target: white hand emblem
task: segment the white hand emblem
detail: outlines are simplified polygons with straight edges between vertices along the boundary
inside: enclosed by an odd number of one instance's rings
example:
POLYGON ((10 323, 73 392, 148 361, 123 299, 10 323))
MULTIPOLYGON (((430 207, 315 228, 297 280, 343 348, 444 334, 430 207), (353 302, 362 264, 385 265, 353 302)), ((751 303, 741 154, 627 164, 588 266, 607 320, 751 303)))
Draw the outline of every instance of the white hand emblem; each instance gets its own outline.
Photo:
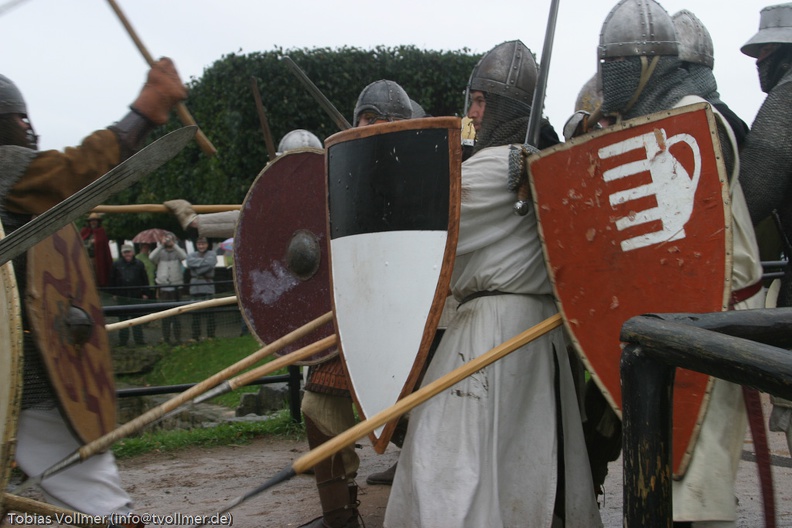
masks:
POLYGON ((665 130, 661 129, 599 149, 599 158, 605 159, 620 155, 633 150, 644 149, 646 157, 638 161, 626 163, 602 173, 605 181, 611 181, 648 172, 652 179, 651 183, 612 193, 609 198, 611 205, 621 204, 641 198, 654 195, 658 205, 652 208, 634 212, 627 216, 617 219, 616 226, 619 231, 653 221, 661 221, 661 229, 621 241, 621 249, 626 252, 651 245, 684 238, 685 234, 684 226, 690 218, 693 210, 694 199, 701 172, 701 153, 695 138, 688 134, 679 134, 667 139, 665 130), (692 177, 687 170, 669 151, 670 147, 679 142, 686 142, 692 150, 695 164, 692 177))

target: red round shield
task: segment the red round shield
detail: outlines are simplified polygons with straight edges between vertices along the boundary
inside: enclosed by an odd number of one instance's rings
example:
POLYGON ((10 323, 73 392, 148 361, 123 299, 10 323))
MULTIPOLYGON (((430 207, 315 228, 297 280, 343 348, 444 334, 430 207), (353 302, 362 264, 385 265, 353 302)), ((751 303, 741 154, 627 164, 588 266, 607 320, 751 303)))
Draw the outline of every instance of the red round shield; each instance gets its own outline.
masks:
POLYGON ((74 224, 68 224, 56 233, 35 245, 28 253, 27 311, 52 384, 58 396, 59 403, 75 433, 87 443, 113 430, 116 425, 116 395, 109 341, 106 331, 102 305, 96 288, 93 267, 74 224))
MULTIPOLYGON (((244 318, 252 332, 262 344, 269 343, 331 311, 329 284, 324 150, 308 148, 291 151, 280 156, 260 173, 249 190, 241 209, 234 239, 234 279, 238 298, 244 318)), ((333 334, 331 322, 278 352, 281 356, 333 334)), ((320 363, 336 355, 338 350, 332 347, 296 364, 308 365, 320 363)))

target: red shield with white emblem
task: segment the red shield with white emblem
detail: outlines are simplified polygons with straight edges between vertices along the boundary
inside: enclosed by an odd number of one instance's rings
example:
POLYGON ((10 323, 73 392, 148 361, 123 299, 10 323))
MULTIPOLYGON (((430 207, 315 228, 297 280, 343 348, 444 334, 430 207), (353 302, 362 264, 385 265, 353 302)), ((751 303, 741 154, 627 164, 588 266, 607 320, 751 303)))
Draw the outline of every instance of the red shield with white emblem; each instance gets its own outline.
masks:
MULTIPOLYGON (((631 317, 645 313, 714 312, 725 309, 730 289, 731 239, 727 188, 714 119, 708 105, 697 104, 629 121, 546 150, 530 160, 531 183, 549 272, 568 332, 589 371, 614 409, 620 415, 621 399, 619 366, 621 351, 620 332, 622 324, 631 317)), ((684 474, 708 400, 710 378, 703 374, 677 369, 674 393, 674 474, 684 474)))

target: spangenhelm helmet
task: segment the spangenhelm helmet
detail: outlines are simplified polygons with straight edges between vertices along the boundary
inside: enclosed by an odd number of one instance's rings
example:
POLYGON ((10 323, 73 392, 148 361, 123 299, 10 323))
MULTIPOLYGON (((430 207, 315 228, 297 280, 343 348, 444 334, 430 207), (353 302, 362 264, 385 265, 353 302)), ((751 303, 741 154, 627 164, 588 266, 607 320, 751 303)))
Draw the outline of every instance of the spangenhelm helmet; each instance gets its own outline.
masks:
POLYGON ((575 104, 574 112, 581 111, 593 113, 601 106, 603 97, 599 74, 595 74, 584 84, 578 94, 575 104))
POLYGON ((782 44, 787 44, 792 43, 792 3, 785 3, 766 7, 761 10, 759 28, 758 32, 745 44, 741 48, 742 53, 758 59, 761 48, 765 45, 775 43, 782 44))
POLYGON ((519 40, 505 42, 495 47, 484 55, 473 69, 467 87, 468 99, 471 91, 480 91, 497 94, 526 104, 531 106, 538 75, 538 68, 532 52, 519 40))
POLYGON ((403 88, 394 81, 382 79, 369 84, 361 91, 354 110, 353 126, 358 126, 361 114, 365 112, 372 112, 380 119, 390 121, 408 119, 412 118, 412 107, 409 96, 403 88))
POLYGON ((323 148, 322 144, 318 137, 312 133, 304 129, 296 129, 285 134, 279 143, 276 154, 280 155, 297 148, 310 147, 321 149, 323 148))
POLYGON ((615 57, 678 55, 678 44, 672 19, 665 9, 659 4, 653 0, 621 0, 610 12, 603 24, 600 35, 600 42, 598 53, 600 59, 615 57))
POLYGON ((421 105, 414 100, 410 99, 412 114, 412 118, 417 118, 428 117, 427 113, 421 105))
POLYGON ((714 68, 714 46, 710 33, 698 17, 688 10, 684 9, 676 13, 672 16, 677 38, 679 42, 678 49, 678 56, 681 61, 704 65, 710 69, 714 68))
POLYGON ((0 74, 0 114, 22 114, 27 115, 27 108, 23 97, 17 86, 9 79, 5 76, 0 74))

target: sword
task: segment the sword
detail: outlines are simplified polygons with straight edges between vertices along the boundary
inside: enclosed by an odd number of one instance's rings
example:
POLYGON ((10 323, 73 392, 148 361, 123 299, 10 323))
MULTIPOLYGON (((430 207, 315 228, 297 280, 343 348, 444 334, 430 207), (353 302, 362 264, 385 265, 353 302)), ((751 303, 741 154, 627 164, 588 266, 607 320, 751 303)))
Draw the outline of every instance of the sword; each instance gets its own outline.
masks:
POLYGON ((195 135, 197 126, 187 126, 172 132, 150 144, 93 182, 0 240, 0 265, 6 263, 54 233, 67 224, 74 221, 114 194, 127 188, 158 168, 178 154, 195 135))
POLYGON ((353 127, 318 88, 289 56, 284 56, 282 59, 296 76, 303 84, 317 101, 333 120, 342 132, 353 127))
MULTIPOLYGON (((558 12, 559 0, 552 0, 548 20, 547 28, 544 40, 537 84, 533 95, 530 115, 522 154, 523 160, 523 172, 527 174, 527 163, 526 159, 532 152, 525 146, 538 147, 543 106, 545 97, 557 17, 558 12)), ((529 188, 527 175, 518 189, 518 200, 514 205, 514 212, 523 217, 528 211, 529 188)))

